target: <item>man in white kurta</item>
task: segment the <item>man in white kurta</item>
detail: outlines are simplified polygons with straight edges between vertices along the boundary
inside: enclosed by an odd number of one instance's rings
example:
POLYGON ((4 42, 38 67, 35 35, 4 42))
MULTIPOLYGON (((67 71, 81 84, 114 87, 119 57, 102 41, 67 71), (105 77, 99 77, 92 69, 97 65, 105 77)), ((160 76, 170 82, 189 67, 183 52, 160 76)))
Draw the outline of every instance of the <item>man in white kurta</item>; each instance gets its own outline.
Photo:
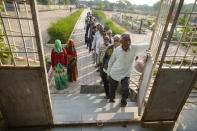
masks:
POLYGON ((114 41, 112 35, 112 30, 108 30, 107 32, 107 36, 108 35, 110 39, 109 43, 112 44, 113 44, 114 41))
POLYGON ((127 104, 127 100, 129 93, 129 81, 133 64, 135 58, 138 53, 141 54, 143 51, 145 55, 145 52, 148 48, 148 43, 142 44, 130 44, 131 42, 130 35, 126 33, 125 33, 121 35, 121 43, 122 45, 113 50, 115 51, 113 52, 108 64, 108 68, 107 72, 110 85, 110 102, 114 102, 115 96, 115 92, 118 85, 118 82, 121 82, 122 88, 122 93, 121 106, 126 106, 127 104))
POLYGON ((102 40, 102 36, 101 32, 103 29, 104 28, 100 25, 97 26, 99 26, 98 29, 98 30, 95 34, 95 36, 92 43, 92 50, 94 50, 96 54, 96 59, 95 57, 96 61, 95 59, 96 63, 97 66, 99 64, 96 62, 98 62, 97 58, 98 54, 98 44, 100 41, 101 38, 102 40))

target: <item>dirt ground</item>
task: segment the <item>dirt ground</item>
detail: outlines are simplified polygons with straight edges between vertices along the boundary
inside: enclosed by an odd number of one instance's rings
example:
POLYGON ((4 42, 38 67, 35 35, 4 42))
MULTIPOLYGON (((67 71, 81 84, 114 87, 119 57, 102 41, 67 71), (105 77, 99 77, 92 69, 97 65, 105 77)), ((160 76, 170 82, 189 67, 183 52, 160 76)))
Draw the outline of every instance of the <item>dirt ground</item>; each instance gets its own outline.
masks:
MULTIPOLYGON (((121 26, 118 24, 117 24, 114 22, 116 25, 118 27, 126 32, 130 33, 131 37, 131 42, 134 43, 146 43, 150 42, 151 37, 152 33, 153 32, 149 30, 148 29, 146 34, 140 34, 132 33, 127 30, 122 26, 121 26)), ((105 11, 105 13, 108 19, 111 19, 113 12, 105 11)), ((137 14, 132 14, 135 15, 137 14)), ((142 15, 141 16, 142 18, 142 15)))

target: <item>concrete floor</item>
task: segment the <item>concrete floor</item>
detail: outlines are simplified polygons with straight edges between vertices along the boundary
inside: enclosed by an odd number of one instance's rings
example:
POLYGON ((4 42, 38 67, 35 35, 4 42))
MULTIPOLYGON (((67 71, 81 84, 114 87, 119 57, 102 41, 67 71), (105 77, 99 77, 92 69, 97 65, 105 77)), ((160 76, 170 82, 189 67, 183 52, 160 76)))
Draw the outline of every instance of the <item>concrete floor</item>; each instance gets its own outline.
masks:
POLYGON ((197 110, 197 104, 195 103, 186 103, 178 119, 175 124, 147 124, 143 126, 139 124, 124 124, 108 125, 104 125, 100 127, 95 125, 96 126, 73 126, 57 127, 51 128, 43 127, 25 128, 16 128, 12 129, 0 128, 0 131, 196 131, 197 129, 197 116, 196 118, 197 110))
POLYGON ((44 127, 28 128, 24 128, 6 129, 0 129, 0 131, 196 131, 197 129, 197 118, 196 116, 197 112, 197 108, 196 104, 187 104, 182 111, 180 116, 179 117, 179 118, 175 124, 147 124, 143 126, 138 124, 129 124, 125 125, 121 124, 111 125, 105 125, 101 127, 95 126, 82 126, 64 127, 58 127, 50 128, 44 127))
POLYGON ((0 131, 42 131, 196 131, 197 129, 197 116, 196 118, 197 110, 197 104, 193 101, 190 98, 190 102, 194 102, 195 103, 186 103, 176 123, 172 124, 148 124, 141 126, 143 125, 137 124, 124 124, 108 125, 104 125, 100 127, 98 126, 74 126, 56 127, 52 128, 42 127, 28 128, 24 128, 6 129, 0 128, 0 131))

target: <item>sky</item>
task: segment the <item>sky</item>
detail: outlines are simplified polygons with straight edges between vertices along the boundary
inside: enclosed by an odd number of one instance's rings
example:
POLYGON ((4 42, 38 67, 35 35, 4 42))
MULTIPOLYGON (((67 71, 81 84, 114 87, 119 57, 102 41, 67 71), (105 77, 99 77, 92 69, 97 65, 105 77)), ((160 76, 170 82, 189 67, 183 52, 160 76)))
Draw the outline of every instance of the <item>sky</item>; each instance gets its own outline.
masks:
MULTIPOLYGON (((160 0, 129 0, 132 4, 141 5, 145 4, 152 5, 158 1, 160 0)), ((192 3, 195 1, 193 0, 185 0, 185 3, 192 3)), ((108 1, 114 2, 117 0, 109 0, 108 1)))

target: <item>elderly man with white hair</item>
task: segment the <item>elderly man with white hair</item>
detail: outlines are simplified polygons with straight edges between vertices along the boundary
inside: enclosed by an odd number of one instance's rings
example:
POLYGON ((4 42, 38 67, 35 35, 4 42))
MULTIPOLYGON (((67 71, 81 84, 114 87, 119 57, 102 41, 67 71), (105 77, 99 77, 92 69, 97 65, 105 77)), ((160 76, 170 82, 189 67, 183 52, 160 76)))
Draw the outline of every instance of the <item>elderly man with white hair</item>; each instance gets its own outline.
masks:
POLYGON ((119 82, 121 82, 122 88, 122 93, 121 106, 124 107, 127 105, 127 100, 129 93, 129 81, 133 64, 136 55, 141 54, 143 51, 145 55, 145 52, 148 48, 149 44, 148 43, 138 44, 131 44, 131 39, 129 34, 127 33, 123 33, 121 36, 121 41, 120 39, 121 44, 122 45, 116 48, 115 48, 109 61, 108 66, 107 72, 110 85, 110 102, 116 102, 114 101, 115 97, 115 92, 117 88, 119 82))
POLYGON ((110 45, 109 46, 105 52, 105 54, 103 58, 103 71, 102 78, 104 83, 104 87, 106 95, 104 98, 107 99, 109 99, 109 80, 107 80, 107 73, 108 63, 110 58, 112 54, 114 49, 118 47, 120 44, 120 35, 115 35, 113 40, 115 40, 111 43, 115 43, 110 45))

